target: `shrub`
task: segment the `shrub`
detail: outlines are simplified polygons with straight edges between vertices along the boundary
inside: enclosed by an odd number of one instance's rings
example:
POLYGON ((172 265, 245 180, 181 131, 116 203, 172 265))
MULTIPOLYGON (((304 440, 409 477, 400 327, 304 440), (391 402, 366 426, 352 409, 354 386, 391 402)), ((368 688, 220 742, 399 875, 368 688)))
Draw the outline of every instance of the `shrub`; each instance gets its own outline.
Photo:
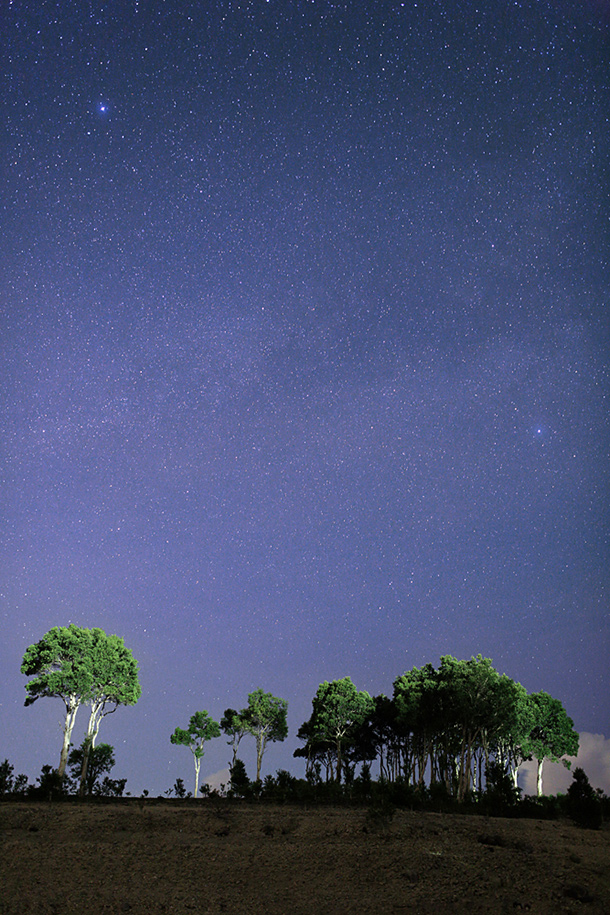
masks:
POLYGON ((599 829, 602 824, 602 806, 600 800, 590 784, 587 776, 582 768, 578 767, 573 772, 573 781, 568 790, 567 800, 568 812, 571 818, 582 828, 599 829))

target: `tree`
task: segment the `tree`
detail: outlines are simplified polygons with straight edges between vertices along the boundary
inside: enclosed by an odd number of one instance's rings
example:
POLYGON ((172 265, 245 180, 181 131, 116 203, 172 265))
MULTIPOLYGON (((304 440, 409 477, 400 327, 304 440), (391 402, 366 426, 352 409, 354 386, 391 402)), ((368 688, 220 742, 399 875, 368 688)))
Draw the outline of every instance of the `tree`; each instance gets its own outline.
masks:
MULTIPOLYGON (((543 691, 528 696, 533 722, 532 730, 523 742, 524 754, 537 758, 537 796, 542 796, 543 765, 546 758, 557 763, 561 757, 568 755, 573 756, 577 755, 579 746, 579 735, 574 729, 572 720, 567 714, 561 702, 543 691)), ((570 761, 564 761, 564 765, 569 769, 570 761)))
POLYGON ((374 699, 366 692, 357 690, 350 677, 330 682, 326 681, 320 685, 312 702, 313 709, 311 717, 305 728, 314 743, 332 744, 336 755, 336 782, 340 783, 343 767, 345 748, 354 741, 357 731, 374 708, 374 699))
POLYGON ((195 770, 195 785, 194 798, 198 795, 199 778, 201 762, 204 752, 204 745, 206 741, 220 736, 220 725, 210 717, 207 711, 197 711, 190 719, 187 729, 176 728, 170 738, 171 744, 188 746, 193 755, 195 770))
POLYGON ((118 636, 109 636, 101 629, 85 629, 72 624, 67 627, 54 627, 39 641, 26 650, 21 667, 21 672, 34 678, 26 686, 26 706, 33 704, 39 697, 60 697, 67 711, 63 731, 63 741, 57 773, 60 779, 64 778, 71 738, 77 711, 81 704, 89 704, 91 709, 82 766, 80 792, 84 794, 87 768, 90 750, 94 745, 102 718, 117 708, 119 704, 134 704, 141 694, 137 664, 118 636))
POLYGON ((472 789, 482 790, 483 769, 489 769, 490 753, 497 751, 499 739, 513 731, 517 720, 518 694, 517 685, 509 678, 495 670, 490 659, 483 658, 480 654, 465 661, 460 661, 450 656, 442 656, 439 671, 439 684, 441 703, 448 711, 459 745, 457 798, 462 801, 472 789))
POLYGON ((63 728, 63 741, 57 773, 60 779, 64 777, 67 762, 71 736, 79 706, 88 697, 91 684, 90 658, 91 638, 90 630, 81 628, 73 624, 68 627, 55 627, 45 634, 39 642, 29 646, 25 653, 20 671, 27 676, 35 677, 26 686, 26 707, 32 704, 40 697, 57 697, 63 700, 66 710, 66 716, 63 728))
POLYGON ((454 738, 453 729, 449 724, 446 703, 441 700, 440 687, 440 674, 429 662, 421 668, 413 668, 394 680, 394 694, 393 701, 395 712, 394 727, 400 742, 399 756, 403 778, 410 784, 416 784, 419 790, 423 789, 427 760, 430 755, 438 778, 445 781, 446 787, 450 790, 451 774, 446 760, 455 748, 451 743, 454 738))
POLYGON ((239 712, 229 707, 225 711, 220 723, 220 727, 225 734, 230 737, 228 744, 232 750, 232 757, 231 766, 235 766, 239 744, 243 736, 248 733, 247 723, 243 712, 239 712))
POLYGON ((259 782, 263 756, 268 742, 283 741, 288 734, 287 717, 287 701, 264 692, 261 688, 248 695, 248 706, 240 714, 245 724, 247 732, 254 736, 256 740, 257 772, 255 781, 259 782))
POLYGON ((126 648, 122 639, 115 635, 108 636, 102 629, 90 629, 91 641, 88 658, 90 677, 90 685, 83 702, 90 706, 90 715, 83 748, 83 755, 79 794, 84 796, 90 754, 94 747, 102 719, 115 711, 119 705, 134 705, 142 694, 138 678, 138 666, 130 650, 126 648))

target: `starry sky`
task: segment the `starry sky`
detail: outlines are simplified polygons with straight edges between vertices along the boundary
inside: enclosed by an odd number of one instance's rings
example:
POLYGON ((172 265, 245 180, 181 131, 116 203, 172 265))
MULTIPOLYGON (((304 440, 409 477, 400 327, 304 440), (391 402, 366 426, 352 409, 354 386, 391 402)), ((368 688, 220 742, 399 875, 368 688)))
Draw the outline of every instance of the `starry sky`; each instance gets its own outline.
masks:
MULTIPOLYGON (((127 791, 161 793, 180 776, 190 785, 193 762, 168 736, 200 708, 219 719, 227 706, 242 708, 258 686, 289 701, 289 738, 266 752, 263 775, 282 767, 301 775, 297 736, 319 682, 349 675, 360 689, 391 694, 394 677, 447 653, 464 658, 480 652, 531 692, 543 689, 562 700, 578 731, 610 737, 609 351, 610 9, 603 0, 427 0, 371 3, 318 0, 82 0, 4 0, 1 8, 0 387, 0 754, 34 779, 43 763, 58 764, 63 705, 50 698, 24 709, 23 651, 54 625, 97 626, 122 636, 141 666, 142 699, 103 721, 99 740, 115 745, 115 777, 127 776, 127 791)), ((222 738, 209 745, 203 767, 209 774, 224 769, 231 754, 222 738)), ((79 744, 87 719, 81 710, 73 737, 79 744)), ((252 774, 253 745, 242 754, 252 774)))

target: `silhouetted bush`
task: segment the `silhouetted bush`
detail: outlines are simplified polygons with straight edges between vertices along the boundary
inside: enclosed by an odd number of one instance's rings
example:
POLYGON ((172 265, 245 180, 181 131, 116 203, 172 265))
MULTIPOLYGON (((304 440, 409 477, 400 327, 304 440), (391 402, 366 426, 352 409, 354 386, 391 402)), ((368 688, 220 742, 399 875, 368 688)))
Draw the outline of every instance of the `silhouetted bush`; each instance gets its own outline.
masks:
POLYGON ((516 809, 520 799, 520 789, 515 787, 505 768, 496 761, 491 761, 486 772, 486 789, 481 798, 482 806, 486 814, 494 816, 516 816, 516 809))
POLYGON ((568 787, 567 802, 567 808, 570 816, 581 828, 598 829, 602 826, 602 805, 599 798, 590 784, 587 776, 582 768, 578 767, 574 771, 572 784, 568 787))
POLYGON ((49 800, 66 796, 67 792, 66 787, 66 781, 61 778, 56 770, 51 765, 44 765, 41 770, 41 774, 37 779, 37 784, 29 786, 27 790, 27 797, 33 799, 40 799, 49 800))
POLYGON ((241 759, 237 758, 229 770, 230 774, 229 789, 229 797, 246 798, 250 796, 252 792, 251 787, 251 783, 246 770, 245 765, 241 759))

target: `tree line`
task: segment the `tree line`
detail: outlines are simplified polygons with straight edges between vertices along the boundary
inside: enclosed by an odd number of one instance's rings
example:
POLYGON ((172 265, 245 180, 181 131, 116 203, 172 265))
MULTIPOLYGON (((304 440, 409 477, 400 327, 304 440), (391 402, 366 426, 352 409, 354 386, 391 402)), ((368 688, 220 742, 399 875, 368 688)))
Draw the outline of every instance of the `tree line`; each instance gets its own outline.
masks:
MULTIPOLYGON (((577 754, 580 740, 561 702, 544 692, 529 694, 522 685, 495 670, 491 660, 480 655, 463 661, 443 655, 437 668, 429 663, 396 677, 391 698, 358 690, 349 677, 321 683, 312 701, 312 715, 298 728, 297 737, 303 745, 292 754, 305 760, 306 780, 310 785, 350 786, 358 776, 363 783, 370 779, 371 766, 376 765, 380 784, 400 785, 416 792, 439 791, 459 802, 498 785, 517 793, 517 773, 524 760, 538 760, 537 794, 542 795, 543 762, 577 754)), ((53 628, 25 652, 20 672, 31 678, 26 685, 26 706, 44 697, 58 697, 64 702, 65 714, 59 765, 52 773, 59 785, 71 783, 79 795, 91 794, 95 785, 104 794, 99 778, 115 764, 111 746, 95 747, 102 720, 122 705, 135 705, 141 694, 137 663, 121 638, 97 628, 86 629, 73 625, 53 628), (71 738, 79 708, 88 707, 88 721, 81 747, 72 749, 71 738)), ((248 704, 240 710, 228 708, 218 723, 204 709, 193 713, 186 728, 177 727, 169 737, 172 744, 190 748, 195 766, 195 797, 199 794, 200 769, 206 743, 224 734, 232 751, 231 786, 235 794, 246 783, 260 786, 264 753, 270 742, 283 741, 288 734, 286 701, 258 688, 248 696, 248 704), (250 783, 238 755, 240 741, 248 734, 256 741, 256 779, 250 783)), ((107 793, 122 791, 125 780, 113 781, 106 776, 107 793)))
POLYGON ((459 801, 485 787, 490 775, 508 777, 516 790, 518 769, 522 763, 535 757, 538 763, 537 792, 541 796, 544 760, 557 761, 564 756, 578 754, 579 737, 561 702, 543 691, 529 695, 523 686, 495 670, 490 659, 478 657, 460 661, 451 656, 442 657, 438 669, 429 663, 395 678, 392 698, 382 695, 372 697, 366 692, 357 690, 349 677, 321 684, 314 698, 311 717, 299 728, 298 735, 305 745, 293 755, 305 758, 308 773, 319 779, 323 769, 327 780, 348 781, 354 777, 355 765, 377 763, 382 781, 399 782, 420 789, 438 786, 459 801))

